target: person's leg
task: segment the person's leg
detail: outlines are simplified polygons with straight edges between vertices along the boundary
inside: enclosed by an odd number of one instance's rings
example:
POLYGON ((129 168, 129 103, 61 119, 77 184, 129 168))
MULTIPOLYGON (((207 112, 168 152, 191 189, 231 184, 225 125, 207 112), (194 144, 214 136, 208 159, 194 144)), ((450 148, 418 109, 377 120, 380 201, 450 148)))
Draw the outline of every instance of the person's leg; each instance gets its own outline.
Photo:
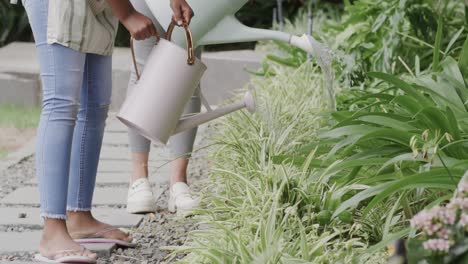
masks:
MULTIPOLYGON (((41 215, 44 219, 44 229, 40 244, 40 253, 44 256, 53 256, 55 252, 66 250, 81 251, 81 246, 73 241, 69 235, 65 224, 66 212, 67 189, 69 178, 70 157, 73 133, 77 112, 84 67, 85 55, 71 49, 55 44, 51 45, 47 44, 47 30, 48 0, 36 1, 29 0, 23 2, 26 9, 35 39, 39 59, 43 91, 42 112, 38 129, 36 155, 36 171, 38 179, 41 205, 41 215)), ((96 254, 86 250, 80 254, 96 259, 96 254)), ((60 255, 76 255, 78 252, 68 252, 60 255)))
MULTIPOLYGON (((69 232, 73 238, 78 238, 87 237, 109 227, 109 225, 100 222, 93 217, 91 213, 93 195, 95 184, 98 165, 105 125, 109 107, 112 89, 112 57, 93 54, 87 54, 84 68, 83 83, 81 93, 81 101, 73 137, 72 151, 70 173, 70 181, 68 186, 67 213, 68 216, 67 225, 69 232)), ((121 231, 116 230, 105 234, 105 238, 113 238, 127 241, 131 241, 131 237, 129 237, 121 231)))
MULTIPOLYGON (((187 170, 193 147, 198 128, 195 128, 190 130, 182 132, 171 137, 170 142, 170 146, 172 155, 171 170, 172 170, 171 174, 170 183, 172 187, 177 182, 187 183, 187 170)), ((200 87, 198 87, 194 94, 186 106, 184 110, 184 115, 192 115, 200 112, 201 108, 200 91, 200 87)))
MULTIPOLYGON (((171 170, 170 187, 170 195, 168 203, 168 209, 172 212, 183 212, 188 211, 197 206, 199 202, 199 200, 195 198, 190 194, 190 190, 187 184, 187 170, 196 135, 198 129, 196 128, 182 132, 171 137, 170 142, 170 146, 172 154, 171 170)), ((185 107, 183 115, 187 115, 189 116, 200 112, 201 108, 200 85, 185 107)), ((196 50, 197 58, 201 58, 201 47, 196 50)))
MULTIPOLYGON (((128 133, 130 149, 132 153, 133 171, 131 179, 131 183, 135 182, 136 180, 148 177, 148 160, 150 149, 151 141, 142 136, 136 131, 132 129, 129 129, 128 133)), ((143 70, 146 60, 157 41, 155 37, 141 41, 134 41, 134 45, 138 70, 139 70, 140 74, 143 70)), ((144 0, 131 0, 131 2, 137 11, 152 19, 159 33, 163 36, 164 31, 149 9, 144 0)), ((131 93, 137 81, 136 73, 132 62, 131 69, 131 74, 127 91, 127 95, 131 93)))

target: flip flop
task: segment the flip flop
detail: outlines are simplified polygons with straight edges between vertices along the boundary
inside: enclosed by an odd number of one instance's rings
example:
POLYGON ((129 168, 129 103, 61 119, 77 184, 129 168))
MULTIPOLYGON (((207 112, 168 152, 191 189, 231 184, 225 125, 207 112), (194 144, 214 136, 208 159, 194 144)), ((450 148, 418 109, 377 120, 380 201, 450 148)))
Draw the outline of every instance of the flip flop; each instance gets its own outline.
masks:
POLYGON ((103 238, 103 235, 110 232, 117 230, 123 231, 116 227, 110 227, 96 233, 91 236, 87 238, 75 239, 74 241, 80 244, 86 244, 91 243, 89 244, 98 243, 108 243, 115 244, 119 247, 131 248, 136 247, 137 243, 127 242, 122 240, 116 239, 107 238, 103 238))
POLYGON ((84 247, 80 250, 64 250, 56 252, 56 253, 49 256, 44 256, 40 254, 36 254, 34 258, 37 261, 45 263, 90 263, 92 264, 97 263, 96 259, 84 256, 83 255, 85 249, 84 247), (75 255, 64 256, 62 257, 58 257, 58 256, 66 253, 78 253, 75 255))

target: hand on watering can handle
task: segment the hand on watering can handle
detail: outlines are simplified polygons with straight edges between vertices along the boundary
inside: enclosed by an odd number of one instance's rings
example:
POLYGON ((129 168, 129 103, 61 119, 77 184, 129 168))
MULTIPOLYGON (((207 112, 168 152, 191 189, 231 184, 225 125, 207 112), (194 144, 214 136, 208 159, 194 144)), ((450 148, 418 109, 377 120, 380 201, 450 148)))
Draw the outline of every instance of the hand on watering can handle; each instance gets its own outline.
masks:
POLYGON ((130 15, 126 18, 121 21, 123 25, 127 28, 133 38, 137 40, 143 40, 154 36, 158 38, 160 37, 151 19, 136 11, 130 15))
POLYGON ((173 15, 173 20, 176 21, 178 26, 182 26, 184 24, 190 25, 191 19, 194 15, 193 11, 189 4, 184 0, 171 0, 170 4, 174 14, 173 15))
POLYGON ((122 23, 127 29, 130 32, 131 36, 138 40, 142 40, 150 37, 155 36, 159 39, 159 36, 157 31, 151 20, 151 19, 136 11, 132 5, 129 0, 107 0, 107 2, 110 6, 114 14, 122 23))

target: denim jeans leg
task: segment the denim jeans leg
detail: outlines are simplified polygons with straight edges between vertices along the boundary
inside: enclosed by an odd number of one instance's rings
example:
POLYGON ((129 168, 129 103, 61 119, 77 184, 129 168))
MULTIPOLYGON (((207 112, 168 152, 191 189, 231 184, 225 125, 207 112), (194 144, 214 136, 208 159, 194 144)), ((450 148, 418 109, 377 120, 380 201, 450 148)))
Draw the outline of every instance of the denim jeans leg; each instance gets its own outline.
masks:
POLYGON ((36 154, 36 173, 38 178, 41 207, 41 216, 47 218, 66 219, 66 210, 67 190, 69 177, 71 148, 74 128, 77 114, 85 60, 85 54, 73 50, 57 44, 47 44, 47 28, 48 0, 34 1, 24 1, 26 9, 35 39, 39 61, 43 91, 42 111, 38 130, 36 154))
POLYGON ((81 95, 81 102, 78 115, 78 119, 75 127, 73 140, 70 173, 70 180, 68 188, 68 192, 67 211, 90 211, 91 209, 98 165, 103 136, 112 90, 112 57, 93 54, 87 54, 86 59, 83 85, 81 95))

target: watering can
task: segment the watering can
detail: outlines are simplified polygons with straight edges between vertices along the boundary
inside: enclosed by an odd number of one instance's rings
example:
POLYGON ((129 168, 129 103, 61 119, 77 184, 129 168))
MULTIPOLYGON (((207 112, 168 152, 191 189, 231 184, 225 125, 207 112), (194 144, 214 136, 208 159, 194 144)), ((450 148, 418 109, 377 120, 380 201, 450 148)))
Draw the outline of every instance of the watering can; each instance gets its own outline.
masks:
POLYGON ((194 128, 204 123, 245 107, 251 112, 255 111, 254 100, 251 93, 246 93, 244 100, 230 105, 212 110, 206 100, 202 100, 209 111, 180 119, 186 104, 194 93, 204 72, 208 68, 195 56, 192 35, 188 25, 184 25, 187 48, 182 48, 170 41, 176 22, 171 20, 166 35, 166 39, 159 39, 158 44, 154 47, 147 60, 143 73, 139 75, 132 40, 131 47, 133 61, 138 81, 132 93, 128 96, 118 114, 117 118, 126 125, 136 130, 143 136, 165 146, 171 135, 194 128))
MULTIPOLYGON (((278 31, 254 28, 245 26, 235 17, 235 13, 241 9, 249 0, 187 0, 187 2, 192 8, 195 15, 190 24, 190 27, 193 35, 194 47, 211 44, 222 44, 229 43, 248 42, 262 40, 275 40, 288 43, 314 55, 314 49, 313 49, 310 36, 304 35, 300 37, 278 31)), ((171 22, 173 13, 168 1, 163 1, 145 0, 148 6, 155 17, 164 28, 167 28, 171 22)), ((183 31, 174 32, 173 42, 183 47, 185 39, 183 31)))

